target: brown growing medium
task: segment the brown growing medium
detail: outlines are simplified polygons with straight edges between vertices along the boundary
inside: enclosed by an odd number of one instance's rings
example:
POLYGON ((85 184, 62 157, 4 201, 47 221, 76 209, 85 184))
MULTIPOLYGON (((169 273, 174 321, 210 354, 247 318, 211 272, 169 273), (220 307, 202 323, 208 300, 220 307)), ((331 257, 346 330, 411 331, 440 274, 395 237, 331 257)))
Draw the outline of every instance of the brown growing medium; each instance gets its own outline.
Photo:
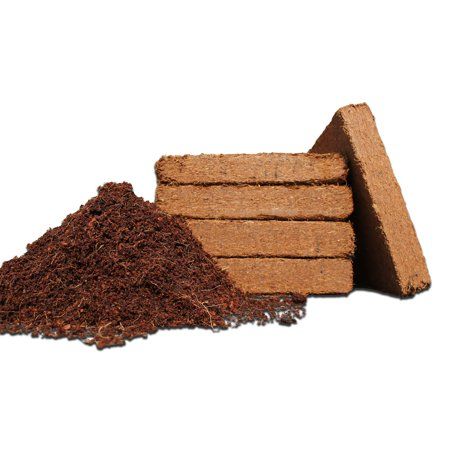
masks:
POLYGON ((316 186, 294 185, 212 185, 208 186, 186 185, 158 185, 156 192, 156 204, 165 211, 171 214, 193 219, 248 219, 265 220, 269 219, 286 220, 343 220, 348 218, 353 211, 352 191, 348 186, 338 185, 322 185, 316 186))
POLYGON ((260 153, 258 154, 212 154, 173 156, 163 156, 155 165, 156 174, 159 184, 175 184, 214 185, 227 184, 238 185, 242 184, 267 185, 300 184, 341 184, 346 182, 348 170, 345 159, 341 155, 333 153, 325 155, 321 154, 301 153, 294 154, 284 153, 260 153))
POLYGON ((99 348, 124 344, 126 340, 145 336, 165 328, 199 327, 217 330, 249 322, 264 324, 273 320, 287 325, 304 316, 305 298, 298 296, 266 296, 256 299, 246 296, 232 284, 228 277, 204 251, 182 220, 162 212, 154 205, 136 196, 130 183, 108 183, 99 189, 98 196, 90 200, 75 213, 68 216, 59 227, 51 229, 35 242, 29 245, 24 255, 4 263, 0 270, 0 333, 21 333, 54 338, 80 339, 99 348))
POLYGON ((310 151, 314 154, 328 154, 332 152, 339 152, 348 159, 352 189, 355 205, 353 217, 356 235, 356 260, 355 264, 357 284, 402 297, 408 297, 429 288, 431 281, 426 262, 413 224, 384 146, 378 131, 374 117, 367 103, 340 108, 310 151))

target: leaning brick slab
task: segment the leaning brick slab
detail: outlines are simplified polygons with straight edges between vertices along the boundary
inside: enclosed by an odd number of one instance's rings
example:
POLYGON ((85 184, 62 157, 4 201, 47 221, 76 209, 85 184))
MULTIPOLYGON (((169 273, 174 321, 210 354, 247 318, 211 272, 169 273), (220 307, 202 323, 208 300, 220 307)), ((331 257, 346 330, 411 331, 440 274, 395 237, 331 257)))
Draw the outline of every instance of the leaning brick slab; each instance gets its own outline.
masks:
POLYGON ((197 184, 201 185, 216 184, 284 184, 288 183, 307 184, 344 183, 347 177, 347 167, 344 158, 338 154, 318 155, 303 153, 297 154, 279 153, 261 154, 207 155, 164 156, 155 165, 158 182, 164 184, 197 184))
POLYGON ((188 220, 188 224, 194 236, 202 243, 203 247, 210 255, 219 257, 255 257, 259 256, 268 257, 352 257, 354 250, 354 235, 352 225, 348 222, 318 221, 231 220, 230 220, 188 220))
POLYGON ((337 111, 331 122, 310 151, 314 153, 340 152, 348 159, 350 175, 355 204, 354 223, 357 243, 356 268, 358 284, 402 297, 409 296, 428 288, 431 282, 425 259, 400 189, 376 126, 374 118, 367 104, 345 106, 337 111))
POLYGON ((320 220, 340 220, 345 219, 352 213, 353 207, 352 195, 349 187, 337 185, 313 186, 294 185, 290 186, 199 186, 185 185, 179 186, 159 185, 156 194, 157 205, 168 213, 189 218, 228 219, 271 219, 269 218, 320 220))
POLYGON ((298 259, 270 258, 218 258, 217 261, 220 267, 226 271, 230 277, 244 292, 260 294, 281 293, 326 294, 347 294, 353 289, 353 270, 351 260, 338 258, 298 259))

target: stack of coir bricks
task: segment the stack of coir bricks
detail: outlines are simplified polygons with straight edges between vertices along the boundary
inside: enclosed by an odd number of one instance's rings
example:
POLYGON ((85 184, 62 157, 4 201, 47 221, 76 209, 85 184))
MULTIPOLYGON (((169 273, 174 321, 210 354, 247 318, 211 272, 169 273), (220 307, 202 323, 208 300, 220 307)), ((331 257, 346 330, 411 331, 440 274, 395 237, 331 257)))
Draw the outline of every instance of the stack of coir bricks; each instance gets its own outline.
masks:
POLYGON ((340 108, 308 154, 285 154, 170 156, 161 158, 156 167, 158 181, 157 204, 168 212, 186 218, 195 236, 202 242, 204 247, 230 275, 237 285, 247 292, 260 294, 271 293, 341 294, 352 291, 354 268, 356 286, 366 288, 400 297, 409 297, 430 287, 431 280, 418 238, 370 108, 364 103, 340 108))
POLYGON ((207 252, 217 259, 220 266, 227 271, 234 282, 246 292, 262 294, 273 293, 339 294, 351 292, 353 285, 354 232, 349 217, 353 210, 352 192, 347 183, 347 164, 340 154, 299 154, 273 153, 269 154, 203 155, 193 156, 169 156, 161 158, 156 165, 158 184, 156 199, 158 206, 167 212, 187 219, 192 232, 201 242, 207 252))

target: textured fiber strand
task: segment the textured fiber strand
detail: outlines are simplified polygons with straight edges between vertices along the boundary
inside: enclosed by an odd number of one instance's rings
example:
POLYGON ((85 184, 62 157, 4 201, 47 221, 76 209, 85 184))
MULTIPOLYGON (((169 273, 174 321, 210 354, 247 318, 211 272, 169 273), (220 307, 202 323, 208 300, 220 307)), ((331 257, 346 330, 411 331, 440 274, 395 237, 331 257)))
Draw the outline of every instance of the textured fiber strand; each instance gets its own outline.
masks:
POLYGON ((222 329, 248 322, 266 323, 274 320, 284 324, 293 322, 304 315, 305 298, 298 296, 266 296, 255 300, 246 296, 232 284, 228 277, 204 251, 184 222, 161 211, 154 205, 136 196, 128 183, 108 183, 99 189, 98 195, 64 220, 61 226, 51 229, 35 242, 29 245, 24 255, 4 263, 0 270, 0 333, 23 333, 54 338, 80 339, 99 348, 124 344, 125 340, 145 336, 164 328, 198 327, 222 329))

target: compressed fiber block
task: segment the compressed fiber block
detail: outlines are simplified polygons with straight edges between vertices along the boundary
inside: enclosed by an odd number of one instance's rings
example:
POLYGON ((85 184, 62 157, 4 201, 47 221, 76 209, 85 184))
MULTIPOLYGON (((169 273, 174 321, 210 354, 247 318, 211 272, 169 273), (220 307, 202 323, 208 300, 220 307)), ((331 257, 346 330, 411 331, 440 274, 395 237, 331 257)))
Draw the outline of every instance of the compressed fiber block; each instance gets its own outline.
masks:
POLYGON ((166 156, 161 158, 156 164, 155 168, 158 181, 164 184, 198 184, 202 185, 213 184, 282 184, 291 183, 304 184, 345 183, 347 176, 347 166, 344 158, 338 154, 318 155, 303 153, 298 154, 280 153, 267 153, 265 154, 204 155, 166 156))
POLYGON ((337 258, 323 258, 305 259, 283 258, 217 258, 218 265, 227 272, 233 282, 245 292, 258 294, 281 293, 326 294, 347 294, 353 289, 353 268, 351 259, 337 258))
POLYGON ((212 256, 233 257, 240 256, 244 257, 253 256, 288 257, 351 257, 354 252, 354 235, 352 226, 349 222, 315 221, 229 220, 188 220, 188 224, 193 234, 202 244, 204 249, 212 256))
POLYGON ((367 104, 345 106, 338 110, 332 120, 310 151, 314 153, 323 153, 338 152, 347 158, 350 171, 350 181, 354 195, 355 209, 352 219, 354 223, 357 244, 355 269, 357 284, 402 297, 409 296, 428 288, 431 282, 425 259, 400 189, 376 126, 374 118, 367 104))
POLYGON ((264 219, 277 218, 281 219, 336 220, 346 219, 352 212, 353 208, 352 195, 349 187, 336 185, 314 186, 303 186, 299 185, 283 186, 201 186, 186 185, 181 186, 159 185, 156 194, 156 201, 158 206, 170 214, 183 216, 189 218, 226 219, 264 219))

